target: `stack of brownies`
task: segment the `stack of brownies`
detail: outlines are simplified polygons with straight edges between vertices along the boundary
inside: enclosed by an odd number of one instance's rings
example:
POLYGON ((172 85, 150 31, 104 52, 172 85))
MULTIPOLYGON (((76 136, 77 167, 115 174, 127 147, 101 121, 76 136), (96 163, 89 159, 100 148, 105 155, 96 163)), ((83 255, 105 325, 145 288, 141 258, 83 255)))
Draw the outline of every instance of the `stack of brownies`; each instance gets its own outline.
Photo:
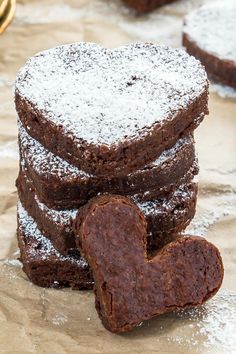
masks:
POLYGON ((93 279, 88 264, 80 255, 75 243, 74 221, 82 206, 95 196, 106 193, 123 195, 131 198, 144 213, 148 226, 148 250, 153 252, 179 235, 194 217, 197 193, 195 177, 198 172, 194 143, 193 132, 208 112, 208 83, 205 71, 198 61, 183 51, 150 44, 136 44, 110 50, 91 43, 80 43, 55 48, 38 54, 30 59, 20 71, 16 81, 15 101, 18 115, 20 162, 20 169, 17 185, 19 195, 18 212, 18 240, 24 270, 33 283, 46 287, 61 287, 68 286, 78 289, 90 289, 93 285, 93 279))

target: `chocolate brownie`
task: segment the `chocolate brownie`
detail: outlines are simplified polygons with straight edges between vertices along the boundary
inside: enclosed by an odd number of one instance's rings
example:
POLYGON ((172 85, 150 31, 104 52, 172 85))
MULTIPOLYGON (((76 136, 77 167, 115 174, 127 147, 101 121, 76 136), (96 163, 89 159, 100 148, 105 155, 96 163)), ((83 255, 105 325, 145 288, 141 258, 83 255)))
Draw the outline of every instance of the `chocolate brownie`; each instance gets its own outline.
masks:
POLYGON ((205 71, 199 62, 182 50, 149 44, 133 44, 111 50, 92 43, 79 43, 59 47, 40 53, 28 60, 26 64, 20 71, 16 80, 15 95, 16 110, 22 123, 29 134, 40 142, 49 150, 85 172, 98 175, 123 176, 139 169, 156 160, 162 152, 174 145, 183 134, 196 128, 208 112, 208 83, 205 71))
MULTIPOLYGON (((197 185, 192 182, 178 188, 163 199, 158 199, 153 201, 137 202, 138 207, 143 211, 148 223, 148 245, 150 250, 156 249, 164 244, 171 234, 175 234, 185 229, 194 216, 195 212, 197 189, 197 185)), ((65 255, 76 253, 76 248, 73 224, 79 209, 54 210, 49 208, 39 200, 35 192, 33 183, 26 176, 22 170, 17 181, 17 186, 20 199, 24 207, 28 212, 36 221, 41 232, 51 240, 54 246, 60 253, 65 255)))
MULTIPOLYGON (((107 176, 103 178, 88 174, 69 164, 64 160, 53 154, 47 150, 38 142, 29 136, 19 121, 19 139, 21 162, 26 173, 33 182, 37 194, 40 200, 52 209, 61 209, 77 207, 84 204, 91 198, 95 196, 99 193, 108 193, 126 195, 135 194, 139 193, 141 199, 145 191, 154 189, 158 192, 156 197, 160 197, 174 189, 179 185, 184 183, 183 179, 186 174, 198 174, 198 166, 195 160, 195 151, 194 140, 192 134, 186 136, 179 140, 171 149, 164 151, 160 157, 154 162, 141 169, 126 176, 114 178, 107 176)), ((193 177, 190 175, 188 181, 193 177)))
POLYGON ((189 53, 199 59, 205 67, 210 77, 225 84, 236 88, 236 42, 235 38, 236 28, 236 6, 231 4, 218 3, 216 4, 206 5, 190 13, 185 19, 183 31, 183 43, 189 53))
POLYGON ((96 197, 84 207, 76 220, 77 242, 82 254, 87 260, 92 269, 95 282, 96 307, 99 315, 105 327, 109 330, 116 333, 130 331, 141 322, 161 314, 177 309, 200 305, 210 298, 217 292, 221 285, 223 277, 223 266, 220 254, 216 247, 201 237, 184 237, 167 245, 149 260, 146 251, 147 226, 145 217, 138 207, 128 199, 122 196, 108 196, 96 197))
POLYGON ((78 253, 74 256, 63 256, 55 250, 50 240, 41 234, 34 219, 28 215, 28 214, 19 201, 18 206, 18 227, 17 234, 23 268, 24 271, 32 282, 38 286, 58 288, 65 287, 70 287, 74 289, 93 289, 93 280, 91 272, 87 263, 78 253))
POLYGON ((149 12, 155 9, 156 8, 175 1, 177 0, 123 0, 124 3, 133 8, 140 14, 149 12))

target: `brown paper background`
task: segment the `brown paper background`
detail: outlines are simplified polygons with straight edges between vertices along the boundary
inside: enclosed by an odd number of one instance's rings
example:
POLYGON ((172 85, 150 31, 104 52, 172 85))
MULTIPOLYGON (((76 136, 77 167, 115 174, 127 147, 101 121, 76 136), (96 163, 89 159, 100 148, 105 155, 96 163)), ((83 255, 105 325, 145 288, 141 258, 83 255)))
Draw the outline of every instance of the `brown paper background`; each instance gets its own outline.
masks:
POLYGON ((18 68, 23 64, 27 57, 39 51, 59 44, 78 41, 94 41, 110 47, 116 46, 134 41, 152 41, 180 47, 182 17, 188 11, 204 2, 196 0, 182 0, 144 17, 136 17, 117 1, 81 0, 54 1, 46 0, 20 0, 18 4, 16 16, 14 22, 0 39, 0 280, 0 353, 78 353, 83 354, 108 353, 179 353, 236 353, 236 276, 235 272, 236 258, 236 98, 222 98, 216 93, 210 92, 210 115, 196 132, 197 147, 201 169, 199 179, 200 189, 197 214, 190 228, 191 233, 203 234, 221 249, 225 267, 225 276, 222 288, 218 295, 202 308, 179 314, 169 314, 145 323, 128 335, 114 335, 106 331, 101 324, 94 308, 94 297, 92 292, 83 292, 64 290, 41 289, 31 284, 26 278, 17 259, 18 253, 15 240, 16 216, 16 203, 17 197, 14 184, 18 168, 16 115, 14 110, 13 95, 13 82, 18 68))

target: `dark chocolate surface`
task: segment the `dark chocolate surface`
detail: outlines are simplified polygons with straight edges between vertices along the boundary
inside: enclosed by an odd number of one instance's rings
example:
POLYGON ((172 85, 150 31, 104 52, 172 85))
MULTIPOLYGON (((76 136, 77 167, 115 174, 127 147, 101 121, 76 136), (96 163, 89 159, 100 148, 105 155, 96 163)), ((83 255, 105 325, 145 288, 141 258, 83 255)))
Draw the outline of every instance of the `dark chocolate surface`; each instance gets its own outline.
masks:
POLYGON ((148 260, 146 250, 146 221, 144 216, 134 203, 121 196, 101 196, 93 199, 83 208, 76 221, 77 237, 78 246, 92 268, 95 284, 96 306, 99 315, 105 327, 109 330, 116 333, 129 331, 141 322, 171 310, 200 305, 213 296, 219 290, 223 277, 223 266, 220 254, 216 247, 201 237, 184 237, 167 245, 152 258, 148 260))

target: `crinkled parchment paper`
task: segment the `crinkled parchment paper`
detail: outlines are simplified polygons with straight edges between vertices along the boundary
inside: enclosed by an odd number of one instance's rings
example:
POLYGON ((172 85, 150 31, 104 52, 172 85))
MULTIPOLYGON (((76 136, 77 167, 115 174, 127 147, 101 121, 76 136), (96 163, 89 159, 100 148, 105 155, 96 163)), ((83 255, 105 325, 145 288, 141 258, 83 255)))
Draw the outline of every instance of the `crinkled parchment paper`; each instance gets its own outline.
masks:
POLYGON ((144 17, 137 17, 117 1, 93 0, 56 0, 20 0, 18 4, 15 21, 0 39, 0 260, 0 352, 19 353, 108 353, 143 353, 232 353, 236 353, 236 276, 235 272, 236 260, 236 95, 235 91, 212 84, 210 99, 210 115, 196 132, 196 138, 201 170, 199 178, 200 189, 197 214, 189 229, 191 233, 203 234, 220 248, 225 266, 225 279, 221 290, 214 298, 201 308, 176 314, 168 314, 142 324, 132 333, 124 335, 114 335, 106 331, 101 324, 94 308, 94 297, 92 292, 82 292, 67 290, 42 289, 31 284, 21 270, 15 238, 17 196, 14 184, 18 168, 16 115, 14 110, 13 95, 13 82, 18 68, 23 64, 27 57, 39 51, 59 44, 77 41, 95 41, 111 47, 135 41, 149 41, 177 46, 181 46, 181 30, 182 18, 185 13, 204 2, 196 0, 182 0, 144 17))

